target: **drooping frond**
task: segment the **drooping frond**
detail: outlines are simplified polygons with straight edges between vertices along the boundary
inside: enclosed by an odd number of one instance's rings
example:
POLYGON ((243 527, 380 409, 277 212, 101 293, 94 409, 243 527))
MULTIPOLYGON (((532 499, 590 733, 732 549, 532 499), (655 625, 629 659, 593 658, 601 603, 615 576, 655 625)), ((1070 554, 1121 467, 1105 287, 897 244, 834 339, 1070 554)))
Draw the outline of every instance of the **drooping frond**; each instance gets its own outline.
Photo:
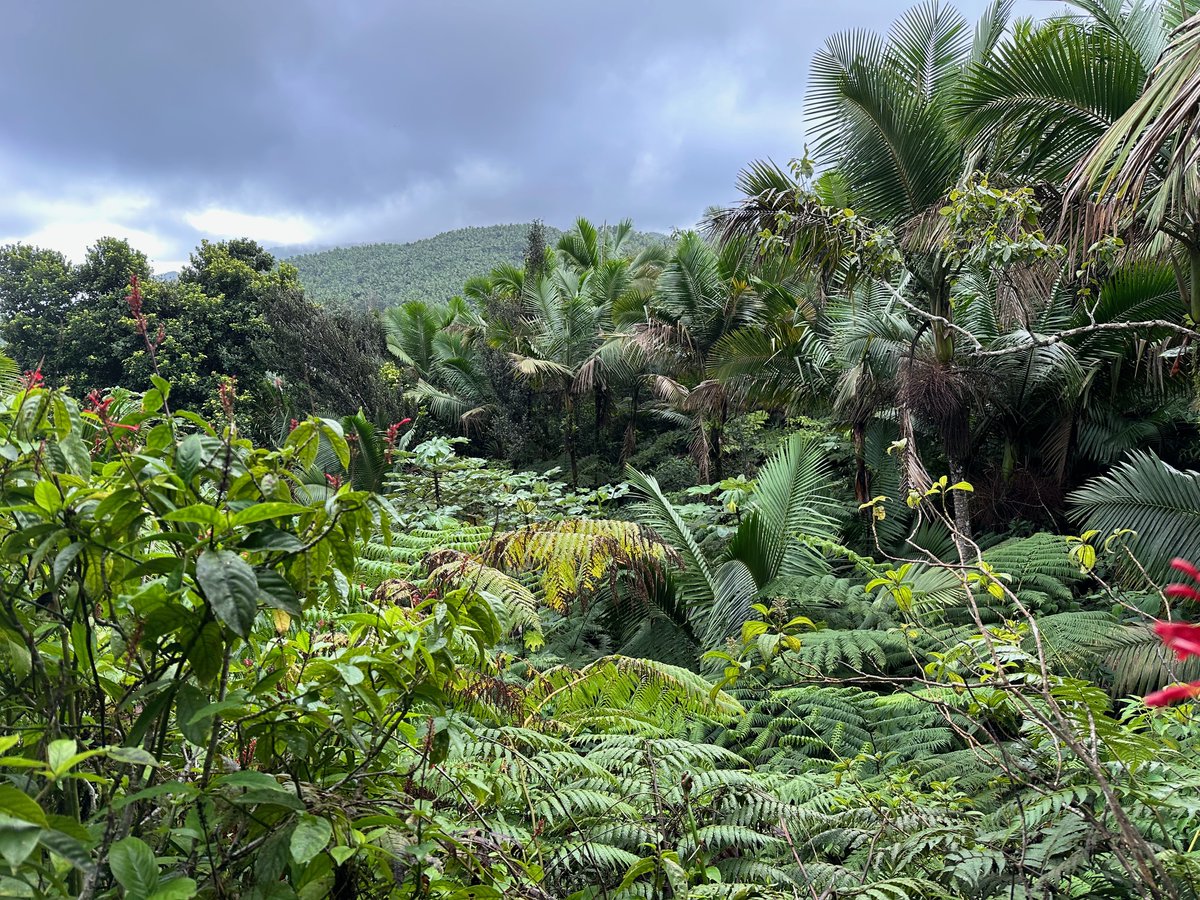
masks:
POLYGON ((508 634, 520 632, 527 634, 526 641, 535 647, 541 644, 541 622, 538 613, 538 602, 532 591, 518 580, 499 570, 483 563, 470 554, 448 549, 437 549, 430 552, 423 560, 429 583, 441 589, 465 588, 481 596, 488 601, 508 634))
POLYGON ((516 530, 496 535, 481 550, 481 557, 486 563, 506 570, 536 575, 547 605, 562 612, 574 598, 588 595, 602 583, 615 577, 622 570, 645 580, 661 577, 664 567, 678 564, 679 558, 675 550, 650 531, 634 523, 611 520, 567 519, 528 525, 516 530))
POLYGON ((1178 470, 1147 451, 1137 451, 1105 475, 1093 479, 1069 496, 1068 501, 1073 515, 1085 529, 1096 529, 1103 540, 1121 530, 1133 531, 1126 539, 1130 550, 1154 579, 1168 578, 1170 560, 1175 557, 1200 560, 1200 473, 1178 470))
POLYGON ((685 725, 692 717, 726 720, 741 713, 743 708, 733 697, 722 691, 717 691, 702 677, 688 670, 653 661, 608 656, 577 670, 562 667, 545 672, 528 692, 530 710, 526 717, 526 725, 536 718, 548 718, 571 729, 586 728, 599 731, 648 731, 652 733, 668 733, 685 725))

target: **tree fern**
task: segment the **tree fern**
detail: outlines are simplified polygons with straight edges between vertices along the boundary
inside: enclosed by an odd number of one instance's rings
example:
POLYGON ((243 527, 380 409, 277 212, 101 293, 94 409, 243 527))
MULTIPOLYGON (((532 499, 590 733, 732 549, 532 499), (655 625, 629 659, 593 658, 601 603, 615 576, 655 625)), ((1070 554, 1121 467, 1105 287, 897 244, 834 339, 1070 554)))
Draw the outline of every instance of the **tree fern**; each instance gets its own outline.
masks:
POLYGON ((561 612, 572 599, 593 593, 599 584, 612 579, 617 571, 629 572, 645 581, 658 578, 663 567, 679 560, 677 553, 653 533, 630 522, 607 520, 568 519, 553 522, 532 524, 516 530, 496 535, 481 548, 480 555, 483 561, 507 570, 536 573, 546 604, 561 612))

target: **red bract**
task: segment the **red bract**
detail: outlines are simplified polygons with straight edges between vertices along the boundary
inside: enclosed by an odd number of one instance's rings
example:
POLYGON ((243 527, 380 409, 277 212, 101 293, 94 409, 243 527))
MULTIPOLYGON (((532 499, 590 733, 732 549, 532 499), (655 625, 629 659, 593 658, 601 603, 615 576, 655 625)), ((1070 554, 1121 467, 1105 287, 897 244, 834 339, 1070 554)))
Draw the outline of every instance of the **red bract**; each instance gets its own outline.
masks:
POLYGON ((1146 696, 1143 701, 1149 706, 1156 707, 1165 706, 1193 698, 1200 695, 1200 682, 1191 682, 1172 685, 1146 696))
POLYGON ((1178 583, 1167 586, 1164 591, 1165 595, 1172 597, 1200 602, 1200 592, 1190 586, 1178 583))
POLYGON ((140 287, 140 283, 137 275, 130 275, 130 292, 126 298, 128 304, 139 334, 146 335, 148 324, 142 308, 143 297, 140 287))
POLYGON ((324 477, 331 488, 335 490, 341 487, 342 482, 340 477, 326 473, 324 477))
POLYGON ((111 419, 109 409, 114 400, 112 396, 102 399, 99 391, 94 390, 86 397, 87 403, 86 411, 96 415, 104 426, 111 428, 117 428, 132 431, 139 431, 139 426, 116 422, 111 419))
POLYGON ((1177 570, 1185 574, 1194 581, 1200 582, 1200 570, 1190 562, 1181 558, 1176 558, 1171 561, 1171 566, 1177 570))
POLYGON ((1155 623, 1154 630, 1168 647, 1174 650, 1178 659, 1183 660, 1190 656, 1200 656, 1200 626, 1191 623, 1159 621, 1155 623))
POLYGON ((27 390, 43 386, 44 381, 40 366, 37 368, 23 373, 21 380, 23 387, 27 390))

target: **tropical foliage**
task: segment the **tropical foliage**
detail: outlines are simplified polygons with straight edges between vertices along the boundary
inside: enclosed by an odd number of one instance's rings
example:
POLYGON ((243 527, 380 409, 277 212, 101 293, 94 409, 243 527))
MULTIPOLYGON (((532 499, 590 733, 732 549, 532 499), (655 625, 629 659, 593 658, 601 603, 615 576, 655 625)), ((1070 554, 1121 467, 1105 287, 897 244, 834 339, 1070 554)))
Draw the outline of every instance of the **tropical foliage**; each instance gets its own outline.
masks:
MULTIPOLYGON (((0 252, 5 357, 0 371, 0 895, 30 898, 753 898, 835 900, 1195 897, 1200 890, 1196 702, 1200 694, 1200 527, 1198 426, 1196 3, 1079 0, 1039 20, 1011 21, 1011 3, 998 0, 973 24, 947 3, 921 2, 885 31, 832 36, 814 61, 808 104, 813 148, 788 166, 752 162, 738 180, 742 198, 667 242, 641 240, 630 223, 523 230, 503 257, 475 260, 447 291, 391 271, 418 293, 379 293, 380 313, 350 315, 307 299, 295 271, 247 240, 201 246, 177 282, 149 282, 144 256, 103 239, 80 265, 24 245, 0 252)), ((369 250, 326 257, 337 280, 369 250)))

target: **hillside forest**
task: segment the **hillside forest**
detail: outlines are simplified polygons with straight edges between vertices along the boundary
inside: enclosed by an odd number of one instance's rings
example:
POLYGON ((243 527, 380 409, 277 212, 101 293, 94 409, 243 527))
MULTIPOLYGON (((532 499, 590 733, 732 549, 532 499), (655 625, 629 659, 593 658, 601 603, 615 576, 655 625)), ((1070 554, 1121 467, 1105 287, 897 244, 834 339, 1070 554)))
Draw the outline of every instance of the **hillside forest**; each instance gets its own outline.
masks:
POLYGON ((100 238, 81 261, 17 243, 0 256, 0 897, 101 900, 392 898, 572 900, 1002 900, 1200 897, 1200 613, 1200 5, 1194 0, 1072 0, 1063 13, 1022 21, 1000 0, 973 22, 948 3, 925 0, 881 30, 832 35, 812 61, 805 111, 811 142, 788 165, 747 160, 733 201, 671 237, 638 236, 630 222, 523 227, 508 260, 470 270, 451 290, 375 265, 371 246, 281 262, 252 239, 201 243, 175 281, 154 280, 146 256, 120 239, 100 238))
MULTIPOLYGON (((525 257, 529 224, 462 228, 406 244, 382 243, 333 248, 287 257, 287 261, 295 266, 306 294, 318 302, 378 310, 412 300, 447 300, 461 293, 465 281, 502 264, 521 265, 525 257)), ((626 253, 636 253, 649 244, 666 242, 668 236, 652 233, 634 232, 626 238, 626 253)), ((556 243, 564 232, 551 226, 543 226, 544 241, 556 243)))

